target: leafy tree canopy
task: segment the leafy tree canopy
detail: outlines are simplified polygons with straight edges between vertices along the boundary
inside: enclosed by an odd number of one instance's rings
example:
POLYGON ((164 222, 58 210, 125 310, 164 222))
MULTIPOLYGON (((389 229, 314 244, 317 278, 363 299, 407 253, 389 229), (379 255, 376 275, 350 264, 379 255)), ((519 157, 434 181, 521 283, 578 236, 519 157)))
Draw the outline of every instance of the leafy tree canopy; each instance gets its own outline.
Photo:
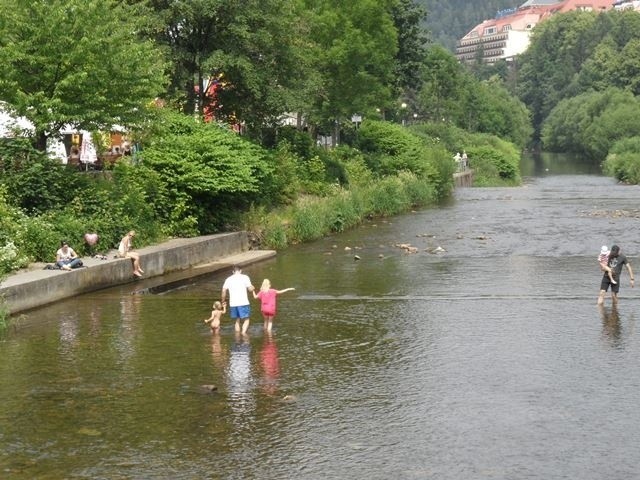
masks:
POLYGON ((115 124, 130 125, 137 123, 143 116, 146 105, 162 91, 164 80, 162 56, 153 43, 140 37, 146 12, 141 5, 131 6, 116 0, 42 0, 24 1, 0 0, 0 99, 11 105, 17 114, 26 117, 35 125, 38 146, 42 151, 46 146, 46 138, 67 124, 79 128, 90 130, 109 127, 115 124))

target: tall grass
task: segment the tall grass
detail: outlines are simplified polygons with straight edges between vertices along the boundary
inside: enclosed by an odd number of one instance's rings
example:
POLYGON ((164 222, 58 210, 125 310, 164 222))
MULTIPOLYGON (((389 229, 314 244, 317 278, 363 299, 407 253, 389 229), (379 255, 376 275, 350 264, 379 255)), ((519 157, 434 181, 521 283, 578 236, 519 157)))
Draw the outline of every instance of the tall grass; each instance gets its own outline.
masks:
POLYGON ((295 244, 317 239, 333 232, 341 232, 361 224, 366 218, 392 216, 409 210, 414 207, 430 205, 436 201, 435 189, 430 183, 410 173, 404 172, 399 175, 386 177, 368 184, 355 186, 350 189, 338 188, 328 197, 313 197, 307 196, 299 199, 292 205, 276 212, 267 213, 263 210, 254 209, 245 216, 245 228, 257 234, 265 248, 282 248, 290 244, 295 244))

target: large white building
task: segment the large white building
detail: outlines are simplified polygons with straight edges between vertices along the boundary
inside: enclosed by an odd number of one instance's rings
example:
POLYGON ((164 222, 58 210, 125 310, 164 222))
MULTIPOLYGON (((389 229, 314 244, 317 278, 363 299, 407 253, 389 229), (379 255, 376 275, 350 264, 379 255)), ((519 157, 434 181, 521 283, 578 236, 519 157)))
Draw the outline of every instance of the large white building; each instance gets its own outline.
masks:
MULTIPOLYGON (((540 22, 554 14, 575 10, 594 11, 605 11, 614 8, 614 0, 529 0, 517 8, 499 12, 494 19, 486 20, 469 31, 458 43, 456 50, 456 56, 460 61, 469 63, 479 61, 486 63, 493 63, 501 59, 509 59, 525 51, 528 47, 532 30, 540 22)), ((621 2, 626 4, 639 2, 621 2)))

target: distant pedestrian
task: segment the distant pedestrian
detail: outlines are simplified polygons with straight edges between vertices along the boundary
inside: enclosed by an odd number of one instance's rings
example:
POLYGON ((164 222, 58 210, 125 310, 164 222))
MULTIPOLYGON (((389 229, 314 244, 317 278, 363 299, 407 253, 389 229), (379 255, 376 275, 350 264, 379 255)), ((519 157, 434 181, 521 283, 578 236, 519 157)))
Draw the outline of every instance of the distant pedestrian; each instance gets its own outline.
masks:
POLYGON ((463 171, 467 169, 468 165, 468 157, 465 149, 463 152, 461 159, 461 166, 463 171))
POLYGON ((276 299, 277 295, 290 291, 294 291, 296 288, 288 288, 281 290, 276 290, 271 287, 270 279, 264 279, 259 292, 253 292, 253 296, 261 301, 261 312, 263 316, 264 322, 263 326, 265 331, 269 332, 272 330, 273 320, 276 314, 276 299))
POLYGON ((248 292, 253 292, 255 289, 247 275, 243 274, 240 266, 234 265, 232 275, 226 278, 223 285, 221 293, 221 302, 225 303, 228 291, 229 297, 229 312, 232 319, 235 319, 235 331, 246 335, 250 322, 250 305, 248 296, 248 292), (242 320, 242 326, 239 324, 242 320))
POLYGON ((209 324, 212 332, 217 333, 219 330, 222 316, 226 313, 226 302, 223 303, 219 301, 215 301, 213 305, 211 314, 209 318, 204 320, 204 323, 209 324))
POLYGON ((613 245, 610 251, 607 266, 612 270, 613 278, 617 283, 613 284, 610 280, 607 273, 604 274, 601 283, 597 304, 601 306, 604 302, 604 298, 607 291, 611 286, 612 298, 612 302, 616 305, 618 298, 618 294, 620 286, 620 278, 623 266, 626 266, 628 272, 630 277, 630 282, 632 289, 634 286, 634 278, 631 266, 626 256, 621 254, 621 249, 618 245, 613 245))

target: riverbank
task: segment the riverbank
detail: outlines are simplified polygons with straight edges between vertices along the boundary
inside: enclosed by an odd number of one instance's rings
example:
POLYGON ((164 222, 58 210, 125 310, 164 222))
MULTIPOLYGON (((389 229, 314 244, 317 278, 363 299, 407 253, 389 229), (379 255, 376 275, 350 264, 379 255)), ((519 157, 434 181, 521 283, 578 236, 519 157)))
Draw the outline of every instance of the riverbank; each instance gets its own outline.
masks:
POLYGON ((145 274, 143 278, 137 280, 132 274, 131 260, 118 258, 115 251, 108 252, 106 260, 82 256, 83 267, 72 271, 36 269, 26 270, 10 275, 0 283, 0 298, 4 298, 5 308, 9 314, 15 314, 88 292, 132 282, 139 282, 142 289, 150 287, 146 284, 152 279, 169 274, 175 274, 181 277, 197 276, 226 268, 233 264, 245 265, 275 256, 275 250, 251 250, 247 232, 233 232, 192 238, 174 239, 160 244, 138 249, 145 274))

